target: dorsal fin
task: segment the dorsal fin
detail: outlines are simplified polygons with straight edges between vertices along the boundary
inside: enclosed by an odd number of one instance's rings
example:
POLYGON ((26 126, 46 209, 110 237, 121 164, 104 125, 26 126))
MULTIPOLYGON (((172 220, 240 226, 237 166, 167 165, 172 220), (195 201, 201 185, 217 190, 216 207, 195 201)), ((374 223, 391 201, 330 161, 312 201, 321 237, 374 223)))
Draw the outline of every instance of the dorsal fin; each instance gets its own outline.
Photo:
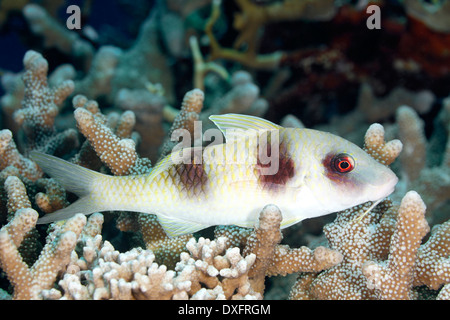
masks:
POLYGON ((228 133, 238 130, 245 130, 252 129, 257 131, 262 130, 273 130, 280 129, 283 127, 266 120, 258 117, 247 115, 237 114, 231 114, 217 115, 213 115, 208 118, 221 130, 224 135, 226 139, 230 137, 228 133), (227 130, 229 131, 227 134, 227 130))
POLYGON ((197 157, 201 156, 204 147, 188 147, 173 151, 163 158, 153 167, 148 179, 149 182, 153 180, 154 177, 158 176, 161 172, 166 171, 170 168, 169 167, 175 164, 186 163, 192 163, 192 161, 198 161, 197 157))

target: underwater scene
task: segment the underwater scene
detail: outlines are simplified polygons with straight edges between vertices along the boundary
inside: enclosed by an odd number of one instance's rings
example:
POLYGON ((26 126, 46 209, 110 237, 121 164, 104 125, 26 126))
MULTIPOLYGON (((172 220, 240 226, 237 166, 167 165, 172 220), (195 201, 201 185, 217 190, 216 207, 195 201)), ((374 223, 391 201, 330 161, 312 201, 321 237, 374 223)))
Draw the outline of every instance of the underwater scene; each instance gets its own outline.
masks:
POLYGON ((450 0, 77 0, 0 0, 0 300, 450 300, 450 0))

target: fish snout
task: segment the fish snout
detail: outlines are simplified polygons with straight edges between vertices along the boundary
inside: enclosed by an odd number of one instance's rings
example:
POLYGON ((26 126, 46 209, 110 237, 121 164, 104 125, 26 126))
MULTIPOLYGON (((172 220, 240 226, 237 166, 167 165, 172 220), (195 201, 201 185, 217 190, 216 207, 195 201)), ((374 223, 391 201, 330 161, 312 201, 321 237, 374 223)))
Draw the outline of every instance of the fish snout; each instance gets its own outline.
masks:
POLYGON ((372 199, 370 200, 375 201, 384 198, 388 196, 395 190, 395 186, 396 186, 399 180, 395 173, 391 170, 387 168, 386 167, 387 170, 380 174, 377 183, 373 184, 371 189, 372 189, 373 194, 372 195, 372 199))

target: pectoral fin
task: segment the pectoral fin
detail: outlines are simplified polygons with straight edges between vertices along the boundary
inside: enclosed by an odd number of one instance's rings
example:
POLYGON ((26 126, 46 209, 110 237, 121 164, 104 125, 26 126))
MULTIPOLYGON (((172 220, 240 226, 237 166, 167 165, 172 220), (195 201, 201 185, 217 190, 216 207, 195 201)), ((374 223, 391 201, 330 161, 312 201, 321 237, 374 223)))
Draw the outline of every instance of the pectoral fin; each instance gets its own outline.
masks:
POLYGON ((193 222, 175 218, 171 217, 164 216, 158 215, 158 220, 161 225, 169 237, 174 237, 179 236, 184 234, 193 233, 203 229, 210 226, 193 222))

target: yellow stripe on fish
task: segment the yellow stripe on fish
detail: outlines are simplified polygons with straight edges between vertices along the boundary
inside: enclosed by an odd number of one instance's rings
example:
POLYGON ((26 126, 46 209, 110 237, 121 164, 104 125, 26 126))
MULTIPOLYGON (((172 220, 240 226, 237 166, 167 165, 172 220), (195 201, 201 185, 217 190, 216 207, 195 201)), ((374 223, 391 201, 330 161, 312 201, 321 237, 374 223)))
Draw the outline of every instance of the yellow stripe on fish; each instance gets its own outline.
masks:
POLYGON ((77 213, 89 214, 95 212, 117 210, 156 214, 159 221, 169 236, 191 233, 213 225, 235 225, 252 228, 257 221, 259 212, 268 204, 276 204, 283 213, 282 227, 286 227, 305 219, 345 209, 367 201, 376 201, 390 195, 398 179, 390 169, 378 163, 357 146, 344 139, 329 133, 307 129, 284 128, 261 118, 235 114, 213 116, 209 117, 225 135, 226 143, 208 146, 204 148, 186 148, 173 152, 158 163, 149 174, 138 176, 112 176, 104 175, 48 155, 32 152, 31 156, 45 172, 59 181, 65 189, 78 195, 79 199, 68 207, 42 217, 38 222, 43 223, 66 219, 77 213))

